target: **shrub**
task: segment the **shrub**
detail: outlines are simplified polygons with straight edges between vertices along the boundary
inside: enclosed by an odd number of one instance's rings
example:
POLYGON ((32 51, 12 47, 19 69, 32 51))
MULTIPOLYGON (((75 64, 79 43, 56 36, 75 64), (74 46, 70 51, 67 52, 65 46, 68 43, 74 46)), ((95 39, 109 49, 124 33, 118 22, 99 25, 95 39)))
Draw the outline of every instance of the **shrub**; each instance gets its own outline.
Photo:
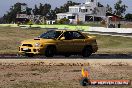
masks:
POLYGON ((70 20, 66 18, 63 18, 59 20, 58 23, 61 24, 69 24, 70 22, 70 20))

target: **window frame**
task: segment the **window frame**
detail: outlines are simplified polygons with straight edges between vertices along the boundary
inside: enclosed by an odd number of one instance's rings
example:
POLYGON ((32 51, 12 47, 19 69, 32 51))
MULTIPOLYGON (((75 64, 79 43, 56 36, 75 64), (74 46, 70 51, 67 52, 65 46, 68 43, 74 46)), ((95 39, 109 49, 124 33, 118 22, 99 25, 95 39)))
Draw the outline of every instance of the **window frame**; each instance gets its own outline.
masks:
POLYGON ((72 35, 72 39, 85 39, 85 36, 80 33, 81 32, 73 31, 72 35), (74 33, 78 33, 80 36, 80 38, 78 37, 75 38, 73 34, 74 33))

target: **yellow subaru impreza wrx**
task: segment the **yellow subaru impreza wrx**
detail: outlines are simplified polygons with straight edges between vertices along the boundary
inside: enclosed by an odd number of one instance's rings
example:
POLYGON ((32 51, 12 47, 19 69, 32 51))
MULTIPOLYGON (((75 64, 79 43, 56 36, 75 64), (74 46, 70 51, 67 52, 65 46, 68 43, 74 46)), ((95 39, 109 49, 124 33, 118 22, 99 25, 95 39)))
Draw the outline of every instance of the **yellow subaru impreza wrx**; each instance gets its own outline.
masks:
POLYGON ((21 45, 19 47, 19 54, 23 54, 29 57, 31 57, 35 55, 45 55, 47 57, 53 57, 55 55, 64 55, 65 57, 69 57, 71 55, 82 55, 84 57, 88 57, 93 53, 97 52, 98 48, 96 40, 94 36, 88 36, 78 31, 64 30, 52 30, 48 31, 37 38, 33 39, 26 40, 21 42, 21 45))

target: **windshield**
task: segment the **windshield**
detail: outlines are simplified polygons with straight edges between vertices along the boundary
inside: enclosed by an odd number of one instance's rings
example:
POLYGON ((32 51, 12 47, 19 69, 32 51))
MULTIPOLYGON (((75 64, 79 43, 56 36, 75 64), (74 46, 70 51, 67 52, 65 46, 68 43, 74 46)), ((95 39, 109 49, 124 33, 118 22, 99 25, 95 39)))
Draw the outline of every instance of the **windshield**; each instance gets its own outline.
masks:
POLYGON ((51 30, 53 31, 49 31, 41 35, 39 38, 52 39, 56 39, 61 35, 61 31, 55 31, 51 30))

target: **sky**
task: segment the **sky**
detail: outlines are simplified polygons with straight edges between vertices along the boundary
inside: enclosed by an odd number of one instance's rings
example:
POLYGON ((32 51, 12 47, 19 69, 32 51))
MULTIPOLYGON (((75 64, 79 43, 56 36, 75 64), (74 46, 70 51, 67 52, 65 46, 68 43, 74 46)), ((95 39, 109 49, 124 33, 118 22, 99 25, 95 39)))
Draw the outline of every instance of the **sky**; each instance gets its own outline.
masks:
MULTIPOLYGON (((8 9, 16 3, 19 2, 23 3, 27 3, 28 5, 28 7, 32 7, 33 8, 35 4, 43 3, 43 4, 47 3, 51 4, 52 8, 58 7, 61 6, 68 1, 70 0, 68 0, 1 0, 0 3, 0 17, 1 17, 8 11, 10 10, 8 9)), ((132 0, 122 0, 124 4, 128 6, 126 13, 132 13, 132 0)), ((97 1, 101 2, 101 5, 102 3, 105 7, 108 3, 111 7, 113 7, 117 0, 99 0, 97 1)), ((81 3, 85 3, 85 0, 71 0, 72 1, 78 2, 81 3)))

